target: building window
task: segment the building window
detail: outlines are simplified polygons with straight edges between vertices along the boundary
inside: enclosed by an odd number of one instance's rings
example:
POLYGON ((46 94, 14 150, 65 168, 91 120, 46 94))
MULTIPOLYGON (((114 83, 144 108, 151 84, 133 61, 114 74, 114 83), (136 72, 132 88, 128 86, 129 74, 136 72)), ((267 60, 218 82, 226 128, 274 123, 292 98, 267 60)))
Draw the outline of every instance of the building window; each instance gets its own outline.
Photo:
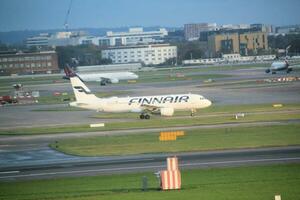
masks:
POLYGON ((51 67, 52 65, 51 61, 50 63, 49 61, 47 64, 48 67, 51 67))
POLYGON ((35 67, 35 63, 31 63, 31 67, 35 67))

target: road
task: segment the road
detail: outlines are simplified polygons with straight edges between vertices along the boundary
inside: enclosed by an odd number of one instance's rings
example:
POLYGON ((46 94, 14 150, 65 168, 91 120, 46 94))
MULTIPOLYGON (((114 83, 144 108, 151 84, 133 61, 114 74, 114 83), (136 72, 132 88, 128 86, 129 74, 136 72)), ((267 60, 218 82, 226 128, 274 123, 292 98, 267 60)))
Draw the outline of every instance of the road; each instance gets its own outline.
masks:
POLYGON ((27 165, 20 163, 10 167, 0 167, 0 181, 13 181, 20 180, 45 179, 62 177, 89 176, 103 174, 107 174, 134 173, 148 171, 153 173, 162 170, 166 169, 166 157, 171 156, 177 156, 179 159, 179 165, 181 169, 183 169, 217 167, 228 167, 237 166, 282 163, 300 163, 300 146, 295 146, 293 147, 247 149, 231 150, 187 153, 167 154, 160 154, 116 157, 94 157, 81 159, 77 159, 73 157, 61 159, 52 164, 34 163, 27 165))

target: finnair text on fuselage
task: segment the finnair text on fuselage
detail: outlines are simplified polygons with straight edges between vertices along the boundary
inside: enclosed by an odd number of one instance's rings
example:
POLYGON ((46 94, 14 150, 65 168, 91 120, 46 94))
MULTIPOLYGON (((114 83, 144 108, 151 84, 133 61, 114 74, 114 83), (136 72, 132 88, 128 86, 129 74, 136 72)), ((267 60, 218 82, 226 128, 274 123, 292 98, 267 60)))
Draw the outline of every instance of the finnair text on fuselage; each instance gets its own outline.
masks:
POLYGON ((160 104, 171 103, 175 103, 188 102, 190 97, 186 95, 182 95, 184 96, 169 96, 151 97, 139 97, 131 98, 128 103, 128 105, 134 104, 134 103, 142 105, 160 104))

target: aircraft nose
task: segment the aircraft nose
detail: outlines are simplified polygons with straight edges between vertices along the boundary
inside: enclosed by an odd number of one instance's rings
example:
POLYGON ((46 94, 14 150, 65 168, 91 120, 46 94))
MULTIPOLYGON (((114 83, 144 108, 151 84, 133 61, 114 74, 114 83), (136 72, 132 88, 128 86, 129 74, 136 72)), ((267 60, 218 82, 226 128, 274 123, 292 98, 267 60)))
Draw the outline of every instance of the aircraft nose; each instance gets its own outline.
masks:
POLYGON ((206 100, 206 102, 205 103, 207 107, 211 106, 212 102, 210 100, 206 100))

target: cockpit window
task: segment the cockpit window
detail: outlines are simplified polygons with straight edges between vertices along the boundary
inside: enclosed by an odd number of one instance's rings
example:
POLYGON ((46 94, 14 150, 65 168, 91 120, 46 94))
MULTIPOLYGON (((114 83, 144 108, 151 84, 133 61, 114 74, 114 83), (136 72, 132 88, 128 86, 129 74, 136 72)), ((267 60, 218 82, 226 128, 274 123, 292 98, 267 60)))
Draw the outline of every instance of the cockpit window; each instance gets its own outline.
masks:
POLYGON ((200 100, 204 100, 205 98, 204 97, 200 97, 200 100))

